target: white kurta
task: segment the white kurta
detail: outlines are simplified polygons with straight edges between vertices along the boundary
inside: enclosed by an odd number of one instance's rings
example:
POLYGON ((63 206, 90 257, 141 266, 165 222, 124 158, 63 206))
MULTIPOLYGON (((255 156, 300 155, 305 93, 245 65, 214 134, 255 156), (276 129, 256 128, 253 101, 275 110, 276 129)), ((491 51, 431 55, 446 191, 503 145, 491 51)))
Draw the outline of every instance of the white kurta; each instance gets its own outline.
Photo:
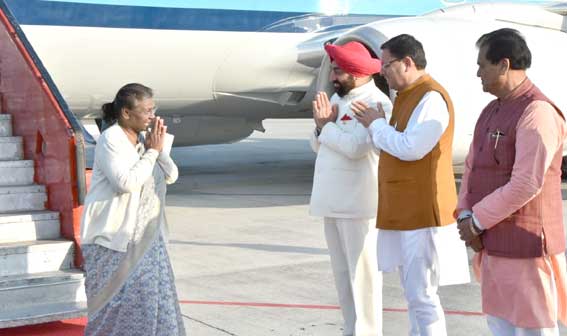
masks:
POLYGON ((341 218, 375 218, 377 210, 377 180, 378 158, 370 137, 365 127, 355 119, 351 107, 351 103, 356 100, 364 101, 371 106, 376 106, 380 102, 387 114, 391 114, 392 104, 387 96, 378 89, 372 81, 352 90, 342 98, 335 94, 331 97, 331 104, 338 105, 339 111, 336 122, 327 124, 323 127, 319 136, 312 134, 310 138, 311 147, 317 154, 310 205, 310 214, 314 216, 341 218))
MULTIPOLYGON (((400 132, 388 124, 385 119, 375 120, 368 128, 376 147, 404 161, 413 161, 421 159, 430 152, 439 141, 449 122, 449 115, 446 103, 438 92, 433 91, 425 94, 413 112, 404 131, 400 132)), ((402 241, 413 241, 416 235, 422 235, 422 231, 428 231, 427 235, 432 243, 431 247, 435 249, 440 269, 440 285, 447 285, 465 283, 470 281, 466 247, 459 237, 455 223, 447 226, 406 231, 380 230, 379 237, 379 251, 378 256, 379 268, 384 271, 392 271, 403 264, 404 256, 408 257, 415 253, 411 244, 406 247, 411 251, 402 250, 402 241)))
POLYGON ((375 219, 377 208, 377 169, 378 159, 367 130, 354 117, 350 106, 353 100, 361 100, 374 107, 380 101, 389 114, 392 106, 388 97, 380 91, 372 81, 362 86, 354 89, 342 98, 335 94, 331 98, 331 104, 338 104, 339 112, 336 122, 326 124, 318 137, 312 133, 311 145, 317 155, 310 209, 311 215, 324 217, 324 228, 339 301, 344 320, 343 335, 373 336, 382 335, 382 277, 377 268, 376 251, 377 231, 375 227, 375 219))
MULTIPOLYGON (((456 223, 446 226, 404 231, 388 230, 378 230, 378 270, 388 272, 399 270, 405 296, 408 302, 410 322, 410 335, 446 335, 444 314, 437 293, 437 286, 464 283, 468 283, 470 279, 466 247, 459 237, 456 223)), ((413 161, 420 160, 436 146, 449 123, 449 115, 446 103, 440 93, 432 91, 425 94, 410 117, 406 129, 402 132, 397 131, 395 126, 390 126, 385 119, 377 119, 368 127, 375 147, 405 161, 413 161)))

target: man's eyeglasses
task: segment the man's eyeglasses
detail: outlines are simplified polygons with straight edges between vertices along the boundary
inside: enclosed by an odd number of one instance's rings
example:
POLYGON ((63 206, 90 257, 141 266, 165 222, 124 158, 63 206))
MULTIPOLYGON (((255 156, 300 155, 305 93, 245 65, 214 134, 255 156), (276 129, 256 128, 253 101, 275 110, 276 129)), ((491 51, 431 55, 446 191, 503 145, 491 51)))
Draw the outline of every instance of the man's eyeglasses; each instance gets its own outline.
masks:
POLYGON ((400 61, 404 58, 398 58, 394 59, 386 63, 383 63, 382 65, 382 69, 386 70, 395 62, 400 61))

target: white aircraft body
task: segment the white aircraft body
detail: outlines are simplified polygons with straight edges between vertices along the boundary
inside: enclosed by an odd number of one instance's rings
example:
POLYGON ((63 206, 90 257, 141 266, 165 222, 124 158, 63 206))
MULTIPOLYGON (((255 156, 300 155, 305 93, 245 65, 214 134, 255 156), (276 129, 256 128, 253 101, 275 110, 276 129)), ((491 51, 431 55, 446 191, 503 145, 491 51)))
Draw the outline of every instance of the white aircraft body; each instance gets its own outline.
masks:
MULTIPOLYGON (((440 10, 417 17, 406 17, 379 21, 356 28, 342 35, 335 43, 341 44, 354 40, 362 42, 380 55, 380 45, 389 39, 403 32, 414 36, 423 43, 427 60, 427 71, 447 89, 453 101, 456 115, 455 132, 453 147, 453 162, 458 165, 463 163, 472 140, 475 123, 483 108, 496 97, 482 91, 480 80, 477 76, 477 49, 475 43, 482 34, 504 27, 516 28, 523 34, 532 53, 532 67, 527 71, 530 78, 563 112, 567 118, 567 95, 563 84, 567 76, 567 69, 557 64, 557 58, 567 54, 567 13, 565 3, 552 6, 553 11, 537 6, 513 4, 484 3, 486 4, 462 5, 440 10)), ((332 88, 328 81, 329 63, 328 58, 321 65, 318 88, 329 92, 332 88)), ((391 99, 395 98, 395 92, 390 92, 391 99)), ((563 153, 567 155, 567 145, 563 153)))
POLYGON ((428 62, 427 71, 447 88, 455 104, 456 116, 456 136, 454 142, 454 161, 461 164, 468 150, 476 120, 481 110, 494 97, 482 92, 480 80, 476 76, 476 40, 483 34, 501 27, 514 27, 524 34, 533 54, 533 63, 528 75, 563 111, 567 112, 567 98, 563 87, 567 70, 560 62, 567 53, 567 22, 563 4, 547 5, 496 4, 461 1, 388 1, 294 0, 285 2, 231 1, 216 1, 214 7, 210 1, 150 0, 6 0, 28 39, 73 112, 87 125, 100 116, 100 105, 111 100, 120 86, 130 82, 139 82, 154 88, 159 115, 165 119, 179 146, 230 142, 244 138, 256 130, 263 130, 262 120, 268 118, 311 118, 311 100, 318 90, 333 90, 328 81, 329 63, 321 47, 328 41, 341 44, 353 40, 362 41, 379 57, 381 44, 392 37, 405 32, 416 36, 424 45, 428 62))

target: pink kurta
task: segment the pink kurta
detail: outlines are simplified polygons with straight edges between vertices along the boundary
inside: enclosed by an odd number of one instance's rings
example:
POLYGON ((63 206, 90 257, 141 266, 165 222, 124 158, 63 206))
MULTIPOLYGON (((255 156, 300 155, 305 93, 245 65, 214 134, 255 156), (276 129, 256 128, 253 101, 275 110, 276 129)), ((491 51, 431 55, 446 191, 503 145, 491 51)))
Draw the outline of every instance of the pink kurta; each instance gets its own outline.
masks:
MULTIPOLYGON (((567 325, 567 267, 564 253, 539 258, 515 259, 491 256, 482 251, 475 256, 475 273, 482 285, 483 312, 506 320, 520 328, 548 328, 553 327, 557 319, 567 325)), ((517 124, 516 147, 516 157, 510 181, 472 206, 472 210, 483 228, 489 229, 523 206, 541 190, 545 173, 549 167, 555 154, 560 148, 566 133, 565 123, 551 105, 542 101, 535 101, 528 106, 526 111, 517 124)), ((472 147, 467 157, 459 197, 458 210, 471 209, 464 198, 468 182, 468 178, 473 160, 472 147)))

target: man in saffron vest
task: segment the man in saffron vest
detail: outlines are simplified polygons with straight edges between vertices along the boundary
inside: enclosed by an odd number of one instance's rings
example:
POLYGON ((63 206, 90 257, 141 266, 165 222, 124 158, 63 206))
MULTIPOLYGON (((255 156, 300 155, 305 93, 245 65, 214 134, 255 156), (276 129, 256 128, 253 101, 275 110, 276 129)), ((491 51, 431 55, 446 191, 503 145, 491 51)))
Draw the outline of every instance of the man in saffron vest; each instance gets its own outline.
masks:
POLYGON ((389 112, 392 106, 389 98, 376 87, 371 75, 380 71, 381 61, 373 57, 364 45, 358 42, 350 42, 343 45, 326 45, 325 49, 332 61, 330 79, 333 83, 336 92, 329 101, 325 92, 318 93, 313 103, 314 119, 317 127, 311 138, 311 146, 317 154, 310 205, 310 215, 324 217, 324 229, 340 305, 344 320, 343 335, 370 336, 382 335, 382 276, 376 266, 376 237, 377 231, 374 226, 377 201, 376 192, 378 159, 366 129, 354 119, 350 106, 353 100, 362 100, 370 104, 382 103, 389 112))
POLYGON ((516 30, 504 28, 484 35, 476 42, 479 48, 477 76, 481 78, 483 90, 497 97, 483 109, 477 122, 473 140, 466 161, 457 210, 461 237, 478 252, 475 257, 475 270, 481 283, 483 312, 487 314, 488 326, 494 335, 559 335, 557 320, 567 323, 567 293, 564 227, 562 217, 561 172, 562 149, 566 131, 563 113, 527 78, 526 69, 531 65, 531 53, 523 37, 516 30))
POLYGON ((452 215, 456 201, 456 190, 452 166, 452 145, 454 126, 454 114, 452 102, 446 90, 425 71, 426 59, 422 44, 411 35, 403 34, 390 39, 381 46, 383 63, 382 72, 390 88, 397 91, 391 119, 387 123, 382 106, 373 107, 363 102, 352 103, 356 118, 368 128, 374 144, 380 150, 379 175, 379 197, 377 221, 378 232, 378 269, 386 272, 399 271, 405 297, 408 303, 411 335, 447 336, 444 314, 437 291, 439 286, 470 282, 466 246, 459 239, 457 227, 452 215))

